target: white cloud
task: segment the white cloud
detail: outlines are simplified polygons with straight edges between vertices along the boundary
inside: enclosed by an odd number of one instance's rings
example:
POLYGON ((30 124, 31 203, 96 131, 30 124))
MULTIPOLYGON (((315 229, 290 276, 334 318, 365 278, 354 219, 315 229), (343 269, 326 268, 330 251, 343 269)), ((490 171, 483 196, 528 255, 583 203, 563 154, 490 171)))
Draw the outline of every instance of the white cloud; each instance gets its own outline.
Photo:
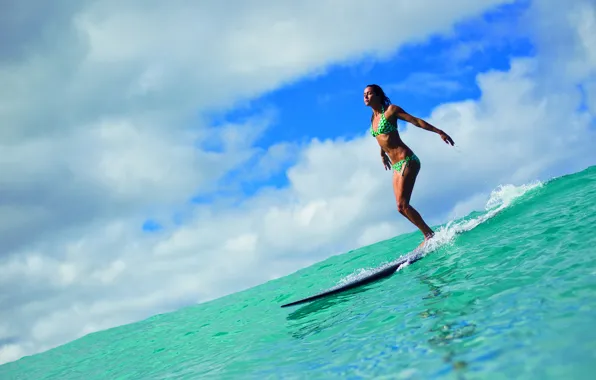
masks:
MULTIPOLYGON (((427 13, 428 2, 404 2, 368 7, 362 1, 346 2, 340 11, 330 2, 294 2, 289 12, 286 3, 240 2, 234 13, 216 5, 155 5, 145 7, 143 2, 82 4, 76 9, 56 8, 55 20, 76 20, 73 24, 61 22, 48 34, 40 33, 24 38, 21 24, 7 31, 17 40, 27 41, 39 55, 0 55, 0 80, 12 90, 0 93, 3 153, 0 157, 0 189, 4 203, 0 220, 3 237, 0 266, 0 341, 9 342, 0 349, 0 363, 43 350, 88 333, 249 287, 347 249, 413 229, 396 211, 389 173, 383 171, 375 141, 368 134, 354 140, 314 141, 304 147, 284 143, 270 147, 256 167, 276 172, 276 163, 300 148, 295 164, 288 171, 289 187, 281 189, 265 189, 241 203, 224 199, 213 204, 197 206, 184 225, 147 236, 137 229, 147 213, 161 214, 194 194, 214 190, 220 178, 259 153, 252 146, 276 115, 266 113, 241 125, 230 125, 214 130, 191 118, 212 107, 225 107, 325 68, 326 64, 375 54, 384 56, 400 44, 447 30, 454 22, 499 2, 463 1, 433 4, 434 13, 427 13), (213 145, 219 149, 195 149, 213 145), (56 45, 54 39, 70 42, 56 45)), ((589 50, 592 24, 593 4, 578 1, 568 10, 570 17, 559 22, 560 9, 538 6, 533 11, 546 13, 565 34, 565 44, 548 45, 537 60, 516 60, 508 73, 491 72, 478 76, 483 99, 439 106, 427 120, 446 130, 458 144, 458 150, 447 146, 436 135, 410 128, 402 135, 422 159, 422 171, 411 203, 432 221, 477 204, 473 197, 491 190, 497 183, 524 182, 538 177, 573 171, 594 163, 594 135, 587 132, 594 115, 576 112, 579 98, 567 94, 594 73, 589 50), (556 85, 570 91, 552 92, 542 71, 552 55, 568 75, 556 85), (557 48, 569 54, 559 57, 557 48)), ((537 36, 552 32, 553 24, 537 25, 537 36)))
MULTIPOLYGON (((25 50, 0 62, 0 80, 7 90, 0 93, 0 112, 3 155, 0 159, 1 185, 9 215, 27 209, 20 223, 0 222, 9 238, 3 245, 9 251, 53 233, 58 228, 85 223, 91 219, 151 210, 156 213, 194 191, 210 191, 215 180, 256 153, 250 146, 252 135, 238 134, 240 146, 232 145, 229 133, 215 133, 193 117, 213 107, 227 108, 238 102, 303 76, 318 73, 329 63, 370 55, 388 54, 405 41, 424 38, 432 33, 448 30, 454 22, 505 0, 492 0, 481 5, 472 0, 440 5, 435 16, 429 17, 422 4, 412 7, 386 0, 381 13, 359 1, 345 3, 340 12, 333 1, 321 2, 312 0, 291 6, 259 1, 235 3, 235 16, 229 15, 229 6, 197 4, 147 4, 142 1, 117 2, 113 1, 78 3, 60 2, 50 9, 40 9, 26 2, 11 2, 9 9, 19 22, 7 22, 5 31, 11 42, 24 41, 34 53, 25 56, 25 50), (219 144, 225 148, 220 155, 193 150, 194 138, 198 145, 219 144), (358 23, 368 14, 380 22, 375 28, 361 31, 358 23), (389 22, 408 13, 401 23, 389 22)), ((263 131, 267 123, 251 121, 241 132, 263 131)))

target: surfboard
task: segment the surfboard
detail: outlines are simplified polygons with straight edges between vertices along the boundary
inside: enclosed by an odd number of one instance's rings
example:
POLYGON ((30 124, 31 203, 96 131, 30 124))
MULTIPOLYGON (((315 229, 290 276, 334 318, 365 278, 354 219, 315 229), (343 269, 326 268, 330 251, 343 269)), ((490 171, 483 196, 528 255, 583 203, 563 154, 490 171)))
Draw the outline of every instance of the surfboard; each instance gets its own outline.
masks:
POLYGON ((369 273, 365 276, 356 279, 347 283, 336 286, 314 295, 285 304, 280 306, 283 308, 302 304, 333 295, 361 286, 371 283, 390 276, 398 270, 405 264, 410 264, 418 260, 423 257, 421 253, 414 251, 414 252, 382 266, 369 273))

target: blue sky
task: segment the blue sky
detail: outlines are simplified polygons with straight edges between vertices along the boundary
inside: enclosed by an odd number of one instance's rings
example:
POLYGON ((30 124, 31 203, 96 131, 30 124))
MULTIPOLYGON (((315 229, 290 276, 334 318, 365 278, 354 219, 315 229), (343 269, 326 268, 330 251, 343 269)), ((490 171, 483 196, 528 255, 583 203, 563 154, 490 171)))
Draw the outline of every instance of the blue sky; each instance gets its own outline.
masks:
MULTIPOLYGON (((530 5, 526 0, 497 7, 476 18, 455 25, 453 35, 433 37, 419 43, 413 43, 403 46, 390 57, 382 61, 365 59, 346 65, 328 67, 324 73, 295 82, 263 95, 225 113, 214 113, 210 115, 210 124, 216 127, 225 123, 241 123, 260 111, 274 109, 277 115, 273 123, 254 145, 262 151, 249 161, 249 165, 231 171, 224 177, 217 193, 203 193, 190 199, 190 204, 208 203, 217 198, 231 195, 242 198, 253 195, 263 187, 282 187, 288 184, 285 170, 295 162, 289 159, 280 166, 279 170, 264 178, 242 181, 240 173, 251 170, 250 163, 255 164, 268 147, 280 142, 307 143, 312 139, 350 139, 368 132, 370 112, 362 103, 362 91, 367 84, 374 83, 381 85, 393 102, 416 116, 424 117, 442 103, 479 98, 480 92, 475 80, 477 74, 489 70, 508 70, 511 57, 533 56, 535 48, 529 36, 521 29, 524 13, 530 5)), ((160 222, 149 218, 142 226, 145 231, 157 231, 162 229, 160 222)), ((184 212, 174 212, 171 223, 178 224, 182 221, 184 212)), ((408 127, 406 123, 400 123, 401 131, 408 127)), ((211 146, 213 150, 218 151, 219 146, 211 146)), ((452 137, 457 145, 457 135, 452 137)))
POLYGON ((340 136, 351 138, 365 131, 368 126, 370 110, 363 106, 362 95, 365 84, 376 83, 386 87, 397 84, 418 73, 428 73, 437 81, 450 81, 461 87, 451 92, 448 87, 438 92, 427 92, 429 84, 423 88, 386 89, 392 100, 414 114, 425 115, 440 103, 464 99, 476 99, 479 93, 474 81, 475 75, 488 69, 506 69, 512 56, 530 55, 534 49, 526 35, 516 34, 509 29, 520 21, 521 12, 527 8, 527 4, 522 2, 500 7, 485 14, 482 18, 471 20, 455 27, 455 34, 451 38, 437 37, 420 44, 413 44, 403 47, 385 62, 358 61, 347 67, 331 67, 325 74, 312 79, 305 79, 277 90, 252 101, 250 106, 214 118, 214 125, 223 120, 234 122, 263 107, 274 106, 279 112, 279 119, 257 144, 264 148, 281 140, 294 141, 314 138, 323 139, 334 139, 340 136), (457 56, 459 50, 474 44, 482 45, 483 51, 474 51, 465 57, 457 56))

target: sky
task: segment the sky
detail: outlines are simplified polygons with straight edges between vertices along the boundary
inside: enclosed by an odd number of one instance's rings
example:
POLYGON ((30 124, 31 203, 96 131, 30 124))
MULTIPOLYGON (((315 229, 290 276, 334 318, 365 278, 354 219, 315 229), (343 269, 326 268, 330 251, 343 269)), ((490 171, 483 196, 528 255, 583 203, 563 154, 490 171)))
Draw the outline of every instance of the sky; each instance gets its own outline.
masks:
POLYGON ((457 146, 448 146, 437 135, 400 122, 401 136, 423 163, 411 202, 432 226, 483 208, 492 190, 504 184, 522 184, 575 172, 596 164, 596 5, 591 0, 569 0, 563 9, 556 0, 528 1, 494 0, 412 1, 379 0, 373 8, 360 1, 305 0, 301 2, 269 1, 189 2, 58 0, 49 5, 27 0, 6 1, 0 7, 0 211, 0 364, 38 353, 94 332, 233 293, 291 273, 333 255, 417 230, 397 212, 389 172, 384 170, 376 143, 369 133, 370 110, 361 101, 365 85, 379 83, 394 103, 449 133, 457 146))

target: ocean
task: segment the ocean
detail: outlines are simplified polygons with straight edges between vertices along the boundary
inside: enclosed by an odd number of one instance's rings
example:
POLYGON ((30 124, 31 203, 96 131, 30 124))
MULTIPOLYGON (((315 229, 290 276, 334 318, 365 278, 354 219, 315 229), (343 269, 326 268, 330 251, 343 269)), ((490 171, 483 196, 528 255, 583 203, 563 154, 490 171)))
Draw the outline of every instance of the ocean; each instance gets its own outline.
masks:
POLYGON ((419 242, 420 232, 406 234, 330 258, 289 275, 219 299, 89 335, 59 347, 0 366, 0 379, 220 379, 537 379, 592 379, 596 364, 596 165, 581 172, 523 186, 502 186, 494 190, 484 210, 439 226, 435 239, 424 252, 424 257, 385 279, 348 292, 295 307, 281 308, 282 304, 311 295, 357 277, 411 252, 419 242))

